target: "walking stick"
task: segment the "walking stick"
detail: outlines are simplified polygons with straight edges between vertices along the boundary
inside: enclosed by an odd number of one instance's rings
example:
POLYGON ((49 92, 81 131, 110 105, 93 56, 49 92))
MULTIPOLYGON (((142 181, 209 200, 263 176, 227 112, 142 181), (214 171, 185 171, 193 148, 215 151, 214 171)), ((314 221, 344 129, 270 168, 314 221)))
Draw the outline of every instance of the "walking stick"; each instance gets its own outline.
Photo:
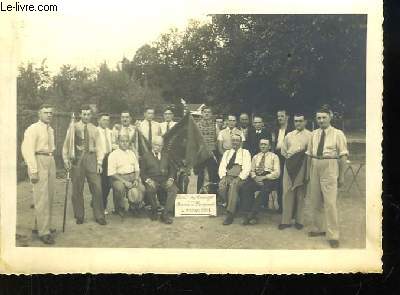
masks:
POLYGON ((64 203, 63 223, 62 233, 63 232, 65 232, 66 219, 67 203, 68 198, 68 194, 70 179, 70 175, 69 170, 67 170, 66 181, 66 189, 64 203))

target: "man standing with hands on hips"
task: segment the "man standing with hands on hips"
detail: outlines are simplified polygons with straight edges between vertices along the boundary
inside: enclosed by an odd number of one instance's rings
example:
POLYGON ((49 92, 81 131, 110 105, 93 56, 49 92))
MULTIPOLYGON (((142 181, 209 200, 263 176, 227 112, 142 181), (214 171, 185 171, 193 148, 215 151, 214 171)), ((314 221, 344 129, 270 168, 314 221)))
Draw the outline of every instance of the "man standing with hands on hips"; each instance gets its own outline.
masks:
POLYGON ((55 149, 54 138, 54 131, 50 124, 53 114, 53 106, 44 103, 39 109, 39 120, 28 127, 25 132, 21 148, 23 157, 28 167, 28 171, 29 177, 33 186, 33 194, 35 223, 33 233, 37 232, 41 241, 46 244, 54 244, 55 242, 51 234, 55 230, 51 230, 53 200, 55 192, 56 169, 53 154, 55 149))
POLYGON ((86 105, 81 107, 81 120, 74 125, 74 134, 68 130, 63 148, 63 158, 66 170, 71 170, 72 186, 72 202, 75 219, 77 224, 82 224, 84 221, 84 201, 83 194, 85 177, 87 180, 92 197, 93 214, 96 222, 101 225, 106 225, 102 196, 101 177, 104 154, 97 127, 90 123, 92 115, 90 107, 86 105), (69 156, 71 147, 75 149, 75 158, 70 160, 69 156), (70 136, 75 136, 74 147, 69 146, 70 136))
POLYGON ((348 154, 347 143, 346 138, 343 132, 331 126, 332 112, 327 106, 322 106, 316 113, 317 122, 320 128, 313 131, 306 154, 308 155, 308 169, 306 178, 310 183, 310 193, 312 213, 312 229, 309 233, 310 237, 326 236, 331 247, 334 248, 339 248, 339 230, 337 210, 336 204, 338 187, 344 186, 344 175, 348 154))

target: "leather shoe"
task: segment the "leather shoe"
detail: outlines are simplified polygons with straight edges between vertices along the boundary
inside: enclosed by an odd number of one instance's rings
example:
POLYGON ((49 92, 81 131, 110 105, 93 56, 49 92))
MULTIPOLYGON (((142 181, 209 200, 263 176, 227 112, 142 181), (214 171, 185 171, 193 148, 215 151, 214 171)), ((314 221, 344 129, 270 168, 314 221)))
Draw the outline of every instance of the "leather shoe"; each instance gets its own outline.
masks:
POLYGON ((106 225, 107 223, 105 219, 101 218, 102 219, 96 219, 96 222, 100 225, 106 225))
POLYGON ((339 246, 339 241, 337 240, 330 240, 328 241, 329 243, 331 248, 338 248, 339 246))
POLYGON ((84 222, 83 218, 76 218, 76 224, 83 224, 83 220, 84 222))
POLYGON ((327 234, 324 232, 309 232, 308 235, 310 237, 315 237, 324 236, 327 234))
POLYGON ((54 244, 55 242, 51 235, 43 235, 45 236, 41 236, 40 239, 44 244, 54 244))
POLYGON ((166 224, 172 224, 173 222, 173 221, 172 217, 168 214, 162 214, 161 217, 161 221, 166 224))
POLYGON ((223 225, 228 225, 232 224, 234 219, 233 214, 229 213, 228 214, 223 223, 223 225))
POLYGON ((291 226, 291 224, 279 224, 278 228, 279 230, 283 230, 287 228, 290 228, 291 226))
POLYGON ((303 224, 295 223, 295 225, 294 225, 297 230, 299 230, 303 229, 304 225, 303 224))

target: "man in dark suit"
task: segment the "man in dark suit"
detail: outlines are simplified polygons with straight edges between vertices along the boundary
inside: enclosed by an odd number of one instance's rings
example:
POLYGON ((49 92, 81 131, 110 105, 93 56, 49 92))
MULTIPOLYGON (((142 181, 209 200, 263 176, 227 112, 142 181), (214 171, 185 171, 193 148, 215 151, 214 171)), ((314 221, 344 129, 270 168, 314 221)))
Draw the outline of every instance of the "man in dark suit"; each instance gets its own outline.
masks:
POLYGON ((169 162, 168 155, 162 151, 163 144, 163 140, 161 136, 157 136, 152 139, 152 150, 143 155, 141 161, 141 175, 146 188, 146 192, 151 208, 151 220, 157 220, 157 195, 162 192, 166 193, 167 195, 166 201, 163 212, 161 216, 161 221, 167 224, 171 224, 173 221, 172 217, 174 210, 175 200, 178 189, 175 182, 176 171, 169 162))
MULTIPOLYGON (((283 171, 285 162, 285 156, 284 158, 281 153, 281 149, 285 136, 294 129, 289 125, 289 116, 287 110, 277 110, 277 117, 278 125, 274 131, 272 135, 272 139, 273 143, 274 153, 278 155, 280 163, 280 171, 283 171)), ((282 172, 279 178, 278 195, 278 212, 282 214, 282 186, 283 174, 282 172)))
POLYGON ((259 143, 261 139, 268 139, 270 143, 272 139, 272 137, 271 132, 267 130, 264 126, 263 118, 259 116, 254 116, 253 119, 253 127, 252 127, 248 129, 247 142, 247 148, 251 154, 252 157, 258 153, 259 151, 259 143))

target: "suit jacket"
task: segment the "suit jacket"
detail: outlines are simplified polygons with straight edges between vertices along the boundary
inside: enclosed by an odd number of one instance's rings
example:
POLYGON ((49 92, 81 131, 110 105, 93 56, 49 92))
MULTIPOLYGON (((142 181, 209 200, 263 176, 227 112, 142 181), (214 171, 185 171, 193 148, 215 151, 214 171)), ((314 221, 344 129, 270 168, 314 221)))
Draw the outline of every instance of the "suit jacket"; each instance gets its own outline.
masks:
POLYGON ((250 151, 251 155, 252 156, 253 156, 259 152, 259 143, 260 139, 268 139, 270 142, 272 148, 272 137, 271 132, 264 127, 261 129, 261 133, 259 134, 257 133, 255 128, 251 127, 253 128, 249 128, 247 137, 245 145, 245 149, 246 148, 250 151))
POLYGON ((140 168, 141 174, 143 181, 149 178, 154 180, 159 181, 165 180, 169 178, 175 178, 176 172, 172 165, 171 165, 167 154, 161 151, 161 158, 160 160, 154 156, 153 152, 149 151, 143 155, 140 162, 141 167, 140 168))

